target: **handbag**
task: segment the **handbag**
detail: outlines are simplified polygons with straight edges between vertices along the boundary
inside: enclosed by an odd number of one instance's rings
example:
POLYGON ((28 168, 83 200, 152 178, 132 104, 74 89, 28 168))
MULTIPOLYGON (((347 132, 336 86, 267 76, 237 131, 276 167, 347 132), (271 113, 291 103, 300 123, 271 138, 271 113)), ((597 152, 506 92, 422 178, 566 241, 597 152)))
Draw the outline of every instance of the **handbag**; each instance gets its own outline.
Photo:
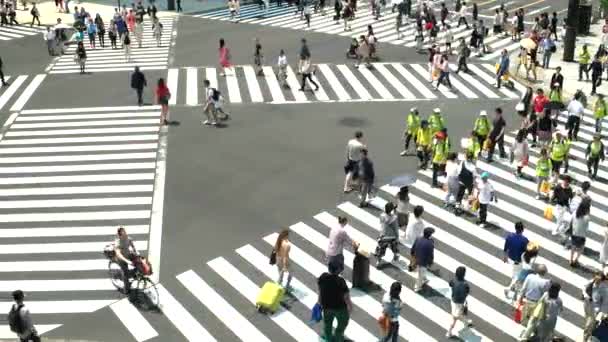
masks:
POLYGON ((525 108, 525 106, 523 102, 519 102, 515 107, 515 111, 520 112, 524 112, 525 108))
POLYGON ((521 323, 523 315, 523 304, 519 302, 515 308, 515 310, 513 316, 514 321, 517 323, 521 323))
POLYGON ((311 323, 317 323, 321 321, 322 319, 322 309, 320 304, 318 303, 316 303, 313 307, 311 311, 311 323))
POLYGON ((410 258, 410 264, 408 266, 408 270, 409 272, 413 272, 417 267, 417 262, 416 257, 412 255, 410 258))
POLYGON ((471 211, 476 212, 478 209, 479 211, 480 204, 479 200, 477 198, 473 200, 471 204, 471 211))
POLYGON ((382 335, 387 335, 390 328, 390 322, 389 317, 385 314, 384 313, 379 317, 378 317, 377 321, 380 327, 380 329, 382 333, 382 335))
POLYGON ((550 221, 554 220, 553 219, 553 207, 551 206, 547 206, 544 211, 544 218, 550 221))
POLYGON ((276 265, 277 259, 277 257, 275 249, 273 249, 269 257, 269 264, 272 265, 276 265))
POLYGON ((548 181, 544 180, 543 180, 540 187, 540 192, 546 194, 548 194, 550 191, 550 183, 548 181))

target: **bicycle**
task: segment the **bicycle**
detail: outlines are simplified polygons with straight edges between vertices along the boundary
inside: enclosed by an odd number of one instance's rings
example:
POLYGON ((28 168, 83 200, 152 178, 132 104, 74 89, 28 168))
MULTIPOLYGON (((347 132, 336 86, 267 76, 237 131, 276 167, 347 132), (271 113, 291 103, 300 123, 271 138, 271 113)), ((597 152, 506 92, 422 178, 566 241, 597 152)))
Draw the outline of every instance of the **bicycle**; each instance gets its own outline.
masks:
MULTIPOLYGON (((130 300, 136 304, 142 306, 145 310, 158 307, 159 303, 159 296, 156 284, 148 277, 153 273, 147 259, 137 255, 133 260, 134 267, 128 271, 131 273, 129 280, 131 285, 130 300)), ((103 252, 108 260, 108 270, 110 279, 114 287, 121 292, 125 293, 124 277, 124 273, 116 258, 116 254, 114 250, 114 245, 109 245, 104 248, 103 252)))

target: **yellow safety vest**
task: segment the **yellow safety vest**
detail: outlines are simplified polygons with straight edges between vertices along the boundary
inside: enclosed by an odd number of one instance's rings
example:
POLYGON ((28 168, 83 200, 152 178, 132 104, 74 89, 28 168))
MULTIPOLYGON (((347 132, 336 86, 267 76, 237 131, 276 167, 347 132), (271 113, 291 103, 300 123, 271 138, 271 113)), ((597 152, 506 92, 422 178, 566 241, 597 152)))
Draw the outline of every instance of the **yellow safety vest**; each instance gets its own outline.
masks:
POLYGON ((432 162, 438 164, 442 164, 446 163, 447 159, 447 155, 449 151, 449 142, 447 138, 442 141, 440 140, 435 143, 433 150, 433 158, 432 162))
POLYGON ((487 117, 479 117, 475 120, 474 127, 474 132, 479 135, 483 136, 487 136, 489 132, 490 128, 490 125, 488 120, 487 117))
POLYGON ((598 157, 600 153, 602 148, 602 144, 601 141, 592 141, 590 144, 590 155, 596 158, 598 157))
POLYGON ((603 100, 598 99, 595 103, 594 106, 594 117, 597 119, 601 119, 605 117, 607 113, 606 104, 607 103, 603 100))
POLYGON ((416 139, 417 144, 420 146, 429 147, 432 141, 432 137, 433 133, 429 127, 425 128, 420 127, 417 132, 416 139))
POLYGON ((475 159, 481 150, 481 147, 477 138, 473 137, 472 137, 470 138, 469 139, 469 143, 466 150, 468 152, 473 153, 475 159))
POLYGON ((536 175, 539 177, 548 177, 551 169, 552 169, 552 163, 550 159, 544 159, 544 161, 541 157, 537 162, 536 171, 536 175))
POLYGON ((591 58, 589 53, 588 50, 581 50, 579 54, 579 63, 582 64, 589 64, 590 58, 591 58))
POLYGON ((553 142, 551 145, 551 159, 557 161, 563 161, 566 156, 568 152, 569 147, 567 142, 565 141, 561 141, 563 142, 553 142))
POLYGON ((433 114, 428 118, 429 126, 433 134, 434 134, 440 131, 444 128, 444 122, 443 118, 439 115, 435 114, 433 114))
POLYGON ((407 117, 407 132, 410 134, 416 133, 418 130, 420 126, 420 117, 417 115, 413 113, 409 113, 407 117))

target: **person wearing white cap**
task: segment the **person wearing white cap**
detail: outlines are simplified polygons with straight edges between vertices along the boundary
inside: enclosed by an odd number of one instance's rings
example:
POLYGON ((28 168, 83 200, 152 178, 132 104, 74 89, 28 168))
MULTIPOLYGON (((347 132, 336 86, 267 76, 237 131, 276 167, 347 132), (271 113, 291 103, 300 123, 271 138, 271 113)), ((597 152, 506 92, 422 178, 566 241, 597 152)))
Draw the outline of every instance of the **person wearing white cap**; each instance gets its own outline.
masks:
POLYGON ((487 117, 487 113, 485 110, 481 110, 479 116, 474 123, 474 128, 473 130, 477 137, 479 145, 482 147, 490 131, 490 123, 487 117))
POLYGON ((439 108, 435 108, 432 113, 429 117, 428 122, 431 129, 431 131, 433 135, 440 131, 444 128, 446 127, 445 124, 444 120, 441 115, 441 111, 439 108))
POLYGON ((480 227, 484 228, 486 224, 488 204, 492 201, 497 202, 497 199, 495 191, 492 185, 489 181, 490 174, 487 172, 483 172, 477 185, 477 199, 479 202, 479 219, 477 223, 480 227))
POLYGON ((418 130, 420 127, 420 118, 418 110, 416 107, 412 107, 407 117, 407 126, 404 131, 403 135, 405 142, 404 150, 399 155, 404 156, 408 154, 410 142, 413 137, 416 144, 416 137, 418 130))

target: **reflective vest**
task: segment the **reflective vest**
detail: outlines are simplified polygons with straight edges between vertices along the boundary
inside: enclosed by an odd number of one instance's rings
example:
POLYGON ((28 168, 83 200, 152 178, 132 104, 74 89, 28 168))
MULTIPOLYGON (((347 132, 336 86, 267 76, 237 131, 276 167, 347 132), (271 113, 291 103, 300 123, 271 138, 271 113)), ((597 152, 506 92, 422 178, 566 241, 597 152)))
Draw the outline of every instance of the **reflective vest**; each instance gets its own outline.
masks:
POLYGON ((590 58, 591 58, 589 53, 588 50, 581 50, 579 54, 579 63, 582 64, 589 64, 590 58))
POLYGON ((567 154, 569 149, 569 143, 565 140, 560 141, 562 142, 556 142, 554 141, 551 145, 551 159, 557 161, 563 161, 567 154))
POLYGON ((444 128, 444 121, 442 117, 440 115, 436 114, 432 114, 428 119, 429 125, 433 134, 434 134, 440 131, 444 128))
POLYGON ((553 102, 561 102, 561 92, 560 94, 559 90, 551 90, 549 97, 550 101, 553 102))
POLYGON ((450 144, 448 138, 447 138, 443 140, 438 140, 435 144, 433 148, 433 158, 432 162, 438 164, 445 164, 447 160, 447 155, 449 151, 450 147, 450 144))
POLYGON ((424 128, 420 127, 417 132, 416 139, 416 141, 419 146, 423 146, 427 147, 431 145, 432 139, 433 134, 430 128, 431 127, 424 128))
POLYGON ((469 140, 468 145, 466 149, 467 152, 473 153, 475 159, 481 150, 481 147, 477 138, 475 137, 470 137, 469 140))
POLYGON ((479 135, 483 136, 487 136, 490 130, 490 125, 488 120, 487 117, 479 117, 475 120, 474 127, 474 132, 479 135))
POLYGON ((409 113, 407 117, 407 132, 410 134, 416 133, 418 130, 420 126, 420 116, 413 113, 409 113))
POLYGON ((541 177, 548 177, 552 168, 552 163, 550 159, 545 159, 539 158, 537 162, 536 171, 536 176, 541 177))
POLYGON ((597 158, 600 154, 603 146, 601 141, 592 141, 590 144, 590 156, 597 158))
POLYGON ((594 118, 599 119, 601 119, 605 117, 607 113, 606 104, 607 103, 603 100, 598 99, 595 103, 594 106, 594 118))

